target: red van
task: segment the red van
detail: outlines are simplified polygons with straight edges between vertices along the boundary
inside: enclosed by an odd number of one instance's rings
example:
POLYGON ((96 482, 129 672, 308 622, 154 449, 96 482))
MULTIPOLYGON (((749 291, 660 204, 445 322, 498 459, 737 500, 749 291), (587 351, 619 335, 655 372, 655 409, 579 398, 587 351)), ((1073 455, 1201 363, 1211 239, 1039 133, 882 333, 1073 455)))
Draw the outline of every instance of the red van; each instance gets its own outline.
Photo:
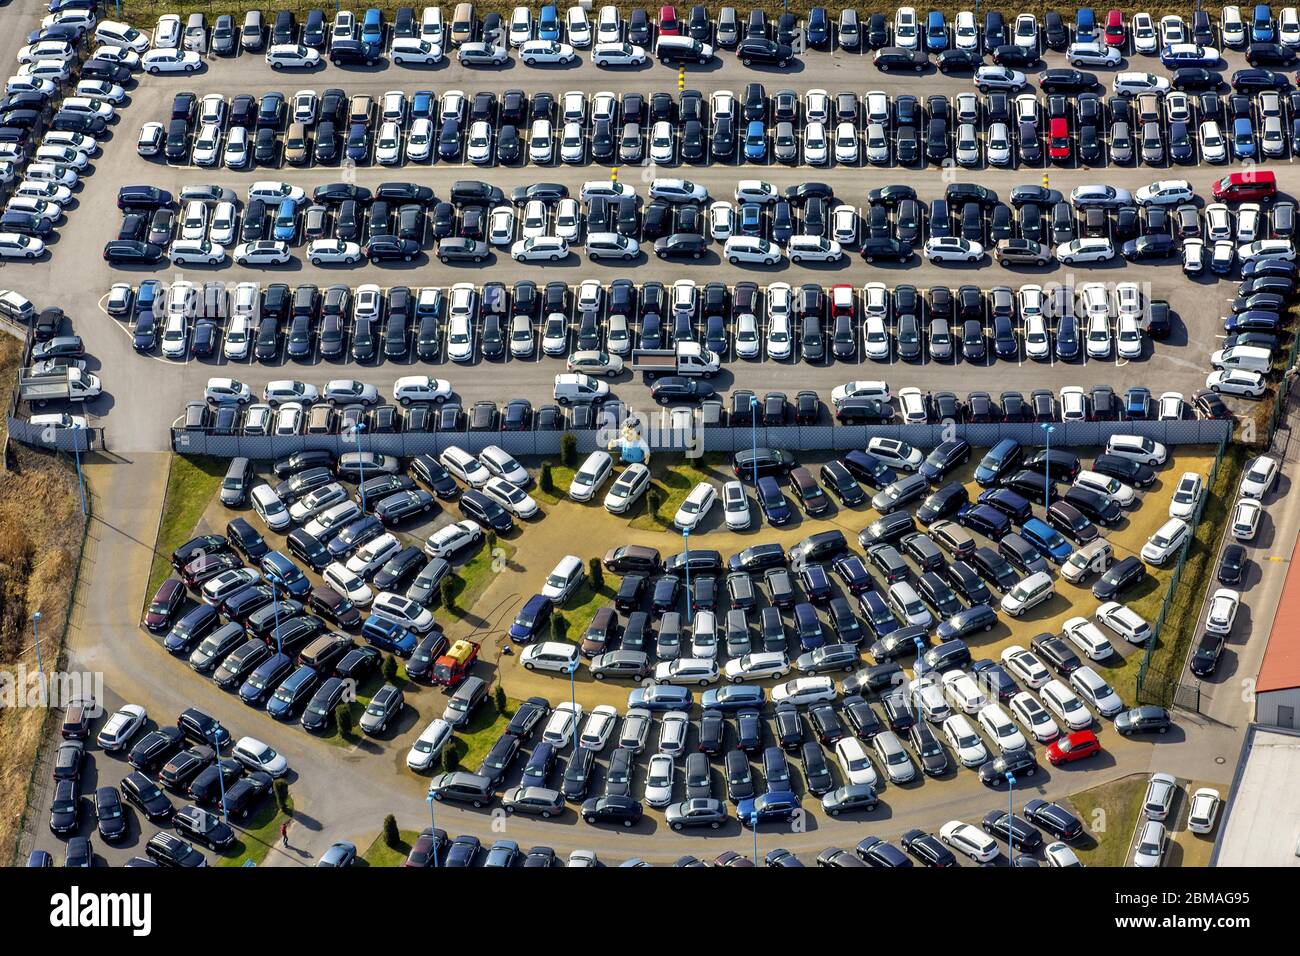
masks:
POLYGON ((673 6, 666 5, 659 8, 659 36, 677 36, 681 35, 679 19, 673 6))
POLYGON ((1271 199, 1277 194, 1276 175, 1270 170, 1253 169, 1246 172, 1232 173, 1214 183, 1212 193, 1215 199, 1229 202, 1242 201, 1254 201, 1271 199))
POLYGON ((1051 118, 1049 129, 1049 156, 1054 161, 1062 162, 1068 160, 1071 154, 1071 140, 1067 118, 1061 117, 1051 118))
POLYGON ((1125 29, 1123 15, 1119 9, 1111 9, 1107 14, 1104 35, 1105 41, 1108 46, 1124 47, 1125 42, 1125 29))

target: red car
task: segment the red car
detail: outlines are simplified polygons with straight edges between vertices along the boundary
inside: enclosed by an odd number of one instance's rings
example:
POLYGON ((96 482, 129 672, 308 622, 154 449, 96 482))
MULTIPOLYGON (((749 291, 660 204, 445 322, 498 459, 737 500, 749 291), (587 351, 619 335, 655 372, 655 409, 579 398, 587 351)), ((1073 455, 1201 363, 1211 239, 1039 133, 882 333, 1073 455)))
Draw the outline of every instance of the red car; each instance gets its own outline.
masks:
POLYGON ((659 9, 659 36, 676 36, 681 35, 680 23, 674 7, 666 4, 659 9))
POLYGON ((855 311, 853 286, 846 284, 837 284, 831 287, 830 295, 832 319, 842 316, 853 318, 855 311))
POLYGON ((1101 745, 1093 730, 1082 730, 1058 739, 1047 747, 1047 757, 1050 763, 1055 766, 1091 757, 1101 752, 1101 745))
POLYGON ((1113 46, 1124 47, 1126 35, 1122 11, 1112 8, 1107 15, 1104 36, 1107 46, 1113 46))
POLYGON ((1049 135, 1049 155, 1052 160, 1062 162, 1068 160, 1071 154, 1071 140, 1067 118, 1063 117, 1057 117, 1050 120, 1049 135))
POLYGON ((154 633, 158 633, 168 630, 174 622, 176 616, 185 599, 185 587, 181 581, 175 578, 168 578, 162 584, 148 605, 143 623, 148 630, 154 633))

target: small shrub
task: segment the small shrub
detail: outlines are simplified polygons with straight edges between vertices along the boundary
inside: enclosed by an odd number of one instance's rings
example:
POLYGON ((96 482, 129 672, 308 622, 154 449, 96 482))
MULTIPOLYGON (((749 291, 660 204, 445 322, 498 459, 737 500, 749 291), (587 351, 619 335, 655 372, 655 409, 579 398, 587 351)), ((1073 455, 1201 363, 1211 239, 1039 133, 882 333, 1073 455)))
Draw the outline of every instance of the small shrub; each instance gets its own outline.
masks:
POLYGON ((400 843, 400 835, 396 820, 394 815, 390 814, 384 818, 383 825, 383 836, 385 844, 391 849, 397 849, 400 843))
POLYGON ((571 433, 567 432, 561 436, 560 443, 560 457, 561 463, 567 467, 572 467, 576 464, 577 454, 577 441, 576 436, 571 433))

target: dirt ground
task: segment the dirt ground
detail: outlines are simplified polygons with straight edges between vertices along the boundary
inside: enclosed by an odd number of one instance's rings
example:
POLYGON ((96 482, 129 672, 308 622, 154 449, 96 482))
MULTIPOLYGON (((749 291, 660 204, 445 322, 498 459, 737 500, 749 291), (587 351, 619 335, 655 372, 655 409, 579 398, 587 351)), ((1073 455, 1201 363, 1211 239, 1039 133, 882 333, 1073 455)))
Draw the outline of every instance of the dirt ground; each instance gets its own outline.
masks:
MULTIPOLYGON (((62 651, 62 639, 71 606, 71 590, 84 528, 76 475, 71 461, 15 445, 7 463, 0 463, 0 670, 12 675, 15 682, 24 671, 39 675, 32 631, 32 614, 39 610, 42 661, 47 669, 53 668, 62 651)), ((0 709, 0 861, 10 861, 21 826, 26 793, 32 778, 48 709, 6 706, 7 698, 0 709)), ((7 335, 0 335, 0 395, 9 395, 20 358, 21 343, 7 335)), ((22 699, 23 683, 13 685, 22 699)))

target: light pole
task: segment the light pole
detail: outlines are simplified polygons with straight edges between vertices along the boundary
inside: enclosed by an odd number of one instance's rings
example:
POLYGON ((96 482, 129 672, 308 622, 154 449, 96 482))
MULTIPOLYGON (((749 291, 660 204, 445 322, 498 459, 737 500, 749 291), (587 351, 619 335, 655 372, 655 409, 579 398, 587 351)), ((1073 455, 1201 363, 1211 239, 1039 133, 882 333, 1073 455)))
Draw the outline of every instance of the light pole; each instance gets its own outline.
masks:
POLYGON ((219 732, 221 728, 219 721, 214 721, 211 731, 212 743, 217 756, 216 764, 217 768, 221 799, 222 819, 224 823, 228 823, 228 816, 224 783, 224 773, 220 765, 221 755, 221 749, 219 741, 219 732))
POLYGON ((750 817, 750 822, 753 835, 753 850, 755 867, 759 865, 758 850, 758 835, 759 815, 756 810, 751 812, 750 817))
POLYGON ((757 471, 756 438, 757 410, 759 403, 755 395, 751 395, 750 402, 751 426, 751 432, 753 475, 754 484, 756 485, 758 480, 757 471))
POLYGON ((684 547, 684 557, 686 596, 686 608, 688 625, 693 624, 691 587, 690 582, 689 559, 689 529, 684 528, 682 532, 684 547))
MULTIPOLYGON (((429 805, 430 809, 430 814, 431 826, 436 832, 436 819, 435 800, 433 794, 429 793, 426 797, 426 801, 429 805)), ((438 850, 436 841, 432 855, 434 868, 438 868, 438 850)))
MULTIPOLYGON (((359 490, 363 515, 367 512, 366 503, 364 471, 364 460, 362 454, 361 441, 359 437, 358 446, 359 490)), ((360 421, 356 423, 355 429, 359 436, 364 436, 365 430, 365 421, 360 421)))
POLYGON ((573 752, 576 754, 578 747, 578 727, 576 701, 576 684, 575 673, 578 667, 578 660, 574 659, 566 668, 570 677, 571 693, 571 715, 573 719, 572 735, 573 745, 573 752))
POLYGON ((44 688, 45 680, 38 628, 42 615, 40 611, 35 611, 32 616, 33 635, 38 663, 38 669, 41 679, 42 691, 44 688))
POLYGON ((914 674, 916 678, 920 678, 923 672, 923 655, 925 647, 925 640, 919 636, 913 639, 916 647, 916 659, 914 667, 914 674))
POLYGON ((74 435, 74 453, 79 484, 81 510, 84 517, 87 513, 87 505, 84 478, 81 466, 80 457, 80 434, 85 430, 83 426, 78 425, 73 429, 74 435))
POLYGON ((1013 816, 1014 810, 1014 785, 1016 781, 1014 774, 1007 773, 1009 806, 1008 821, 1009 861, 1014 868, 1014 830, 1013 826, 1014 822, 1013 816))
POLYGON ((1055 426, 1051 424, 1041 423, 1040 426, 1043 429, 1045 437, 1045 456, 1049 462, 1044 472, 1044 508, 1048 507, 1050 503, 1051 474, 1050 461, 1050 435, 1055 431, 1055 426))

